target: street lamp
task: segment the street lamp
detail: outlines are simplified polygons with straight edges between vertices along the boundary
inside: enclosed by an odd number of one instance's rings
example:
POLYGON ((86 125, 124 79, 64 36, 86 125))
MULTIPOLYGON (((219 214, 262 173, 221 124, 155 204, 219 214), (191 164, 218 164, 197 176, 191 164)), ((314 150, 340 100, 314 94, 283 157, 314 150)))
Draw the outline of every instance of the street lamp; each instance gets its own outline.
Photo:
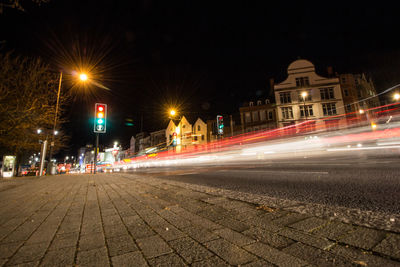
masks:
POLYGON ((305 101, 308 94, 306 91, 303 91, 301 94, 301 95, 303 99, 303 107, 306 120, 307 120, 307 112, 305 104, 305 101))
POLYGON ((400 99, 400 93, 395 93, 394 96, 393 96, 396 101, 399 101, 400 99))
MULTIPOLYGON (((51 160, 53 150, 54 142, 54 136, 58 134, 59 133, 56 129, 57 117, 59 106, 59 101, 61 88, 63 73, 61 70, 60 74, 58 90, 57 95, 56 107, 54 120, 53 129, 53 133, 50 145, 49 155, 50 163, 50 172, 48 173, 51 173, 51 169, 52 165, 51 160)), ((88 75, 84 73, 80 73, 79 76, 80 81, 85 82, 88 80, 88 75)))

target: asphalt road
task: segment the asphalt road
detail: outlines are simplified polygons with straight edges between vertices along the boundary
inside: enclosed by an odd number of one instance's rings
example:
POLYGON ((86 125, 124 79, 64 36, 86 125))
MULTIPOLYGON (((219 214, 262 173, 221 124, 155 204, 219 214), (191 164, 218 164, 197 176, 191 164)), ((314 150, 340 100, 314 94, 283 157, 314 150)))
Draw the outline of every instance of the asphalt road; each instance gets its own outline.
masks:
POLYGON ((238 191, 303 202, 345 207, 396 214, 400 214, 400 156, 399 151, 378 151, 344 153, 327 153, 322 155, 272 160, 257 160, 233 163, 226 165, 217 164, 204 166, 181 167, 145 168, 136 169, 135 172, 155 176, 159 178, 238 191))

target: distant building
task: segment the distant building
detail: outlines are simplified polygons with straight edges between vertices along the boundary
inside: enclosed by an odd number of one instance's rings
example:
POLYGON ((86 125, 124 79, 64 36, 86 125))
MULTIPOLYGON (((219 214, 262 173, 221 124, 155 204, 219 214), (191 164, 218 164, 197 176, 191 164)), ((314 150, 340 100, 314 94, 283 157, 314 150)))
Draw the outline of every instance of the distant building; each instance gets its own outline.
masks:
POLYGON ((192 133, 193 140, 193 144, 197 145, 207 143, 208 138, 207 137, 207 125, 202 119, 198 118, 194 124, 193 126, 192 133))
POLYGON ((345 107, 346 113, 356 112, 362 109, 366 109, 374 107, 380 106, 380 102, 377 96, 376 90, 371 77, 367 77, 364 73, 360 74, 339 74, 338 76, 340 80, 341 89, 342 89, 343 100, 345 107))
POLYGON ((255 131, 263 129, 270 129, 277 128, 277 122, 276 105, 271 103, 269 99, 264 100, 250 101, 243 106, 239 108, 240 113, 242 129, 242 133, 248 132, 255 131))
MULTIPOLYGON (((307 120, 324 119, 317 124, 323 124, 328 128, 337 128, 346 121, 339 118, 335 118, 336 115, 344 114, 345 111, 339 78, 335 77, 324 77, 317 75, 314 66, 309 60, 300 59, 291 63, 287 69, 288 75, 287 79, 280 83, 274 84, 274 90, 277 109, 278 127, 286 126, 307 120), (305 98, 301 94, 306 94, 305 98)), ((308 124, 309 130, 315 130, 316 123, 308 124)))
POLYGON ((166 130, 164 129, 162 130, 161 130, 153 132, 150 133, 150 142, 152 147, 156 146, 159 147, 165 147, 166 145, 166 130))

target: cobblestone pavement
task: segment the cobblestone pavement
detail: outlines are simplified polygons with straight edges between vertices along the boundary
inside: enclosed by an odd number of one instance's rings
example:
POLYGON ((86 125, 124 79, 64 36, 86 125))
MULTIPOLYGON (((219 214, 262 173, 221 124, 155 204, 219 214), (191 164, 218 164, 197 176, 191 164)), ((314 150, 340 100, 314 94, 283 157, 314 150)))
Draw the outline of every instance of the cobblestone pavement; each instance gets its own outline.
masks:
POLYGON ((26 179, 4 186, 7 181, 1 181, 0 200, 0 266, 210 266, 400 266, 400 234, 341 222, 281 208, 272 207, 241 201, 213 192, 200 191, 193 187, 154 178, 122 173, 121 174, 65 175, 26 179))

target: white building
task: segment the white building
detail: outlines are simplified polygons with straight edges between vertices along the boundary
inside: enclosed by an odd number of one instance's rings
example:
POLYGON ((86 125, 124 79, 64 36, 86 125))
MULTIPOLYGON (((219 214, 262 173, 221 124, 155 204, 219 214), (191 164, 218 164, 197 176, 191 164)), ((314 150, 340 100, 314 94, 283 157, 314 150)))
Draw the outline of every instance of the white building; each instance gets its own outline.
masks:
POLYGON ((198 118, 195 123, 194 123, 192 132, 193 140, 193 144, 198 145, 207 143, 207 125, 202 119, 198 118))
POLYGON ((287 71, 288 75, 287 79, 280 83, 274 85, 274 92, 277 105, 278 127, 286 126, 308 120, 317 120, 308 124, 308 130, 312 130, 319 129, 319 126, 331 128, 336 128, 345 123, 345 121, 336 116, 345 113, 345 112, 339 79, 335 77, 331 78, 322 77, 316 74, 314 65, 310 61, 299 59, 290 64, 287 71))

